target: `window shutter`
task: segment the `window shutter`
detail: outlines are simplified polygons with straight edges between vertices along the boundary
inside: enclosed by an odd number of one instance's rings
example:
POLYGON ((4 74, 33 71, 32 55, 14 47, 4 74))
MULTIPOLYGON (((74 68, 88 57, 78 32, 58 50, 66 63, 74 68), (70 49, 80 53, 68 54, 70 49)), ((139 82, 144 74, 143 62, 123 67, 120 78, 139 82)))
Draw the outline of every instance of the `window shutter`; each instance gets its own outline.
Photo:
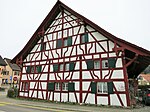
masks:
POLYGON ((108 90, 108 94, 113 94, 114 93, 113 88, 113 82, 107 82, 108 90))
POLYGON ((55 87, 55 84, 53 83, 48 83, 48 91, 54 91, 55 87))
POLYGON ((96 94, 97 92, 97 83, 95 82, 91 82, 91 93, 96 94))
POLYGON ((68 91, 70 92, 74 92, 75 90, 75 83, 73 82, 69 83, 68 84, 68 91))
POLYGON ((89 70, 94 69, 94 61, 92 60, 88 60, 86 61, 87 65, 87 69, 89 70))
POLYGON ((108 58, 108 64, 109 68, 115 68, 116 63, 116 59, 114 58, 108 58))
POLYGON ((54 64, 53 67, 53 71, 56 72, 58 71, 58 66, 59 68, 58 64, 54 64))
POLYGON ((84 37, 85 35, 85 43, 89 42, 88 35, 88 33, 85 33, 84 37))
POLYGON ((30 73, 31 71, 31 66, 27 66, 27 68, 26 73, 30 73))
POLYGON ((72 44, 72 37, 68 37, 67 40, 67 46, 71 46, 72 44))
POLYGON ((69 70, 72 71, 73 71, 75 66, 74 62, 70 62, 69 65, 69 70))
POLYGON ((42 66, 38 65, 40 66, 37 66, 37 72, 40 73, 42 69, 42 66))
POLYGON ((58 41, 57 39, 57 44, 56 48, 58 48, 62 47, 62 40, 60 38, 58 41))

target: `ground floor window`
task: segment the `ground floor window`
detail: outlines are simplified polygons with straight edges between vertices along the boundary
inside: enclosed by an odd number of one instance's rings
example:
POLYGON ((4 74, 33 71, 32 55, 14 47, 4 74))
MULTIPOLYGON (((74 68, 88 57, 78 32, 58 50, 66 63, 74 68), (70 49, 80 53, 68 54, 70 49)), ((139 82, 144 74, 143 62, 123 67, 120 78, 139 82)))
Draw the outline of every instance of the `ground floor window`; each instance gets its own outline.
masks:
POLYGON ((55 83, 55 90, 60 91, 61 89, 62 86, 62 91, 68 91, 68 83, 55 83))
POLYGON ((68 91, 68 83, 62 83, 62 90, 64 91, 68 91))
POLYGON ((22 91, 28 91, 29 89, 29 82, 22 82, 22 91))
POLYGON ((113 89, 114 85, 112 81, 108 81, 104 82, 91 82, 91 93, 96 94, 107 94, 105 93, 110 94, 114 94, 114 90, 113 89))
POLYGON ((56 90, 60 91, 61 89, 61 84, 59 83, 55 83, 55 90, 56 90))
POLYGON ((97 85, 97 93, 108 93, 108 89, 107 82, 98 82, 97 85))

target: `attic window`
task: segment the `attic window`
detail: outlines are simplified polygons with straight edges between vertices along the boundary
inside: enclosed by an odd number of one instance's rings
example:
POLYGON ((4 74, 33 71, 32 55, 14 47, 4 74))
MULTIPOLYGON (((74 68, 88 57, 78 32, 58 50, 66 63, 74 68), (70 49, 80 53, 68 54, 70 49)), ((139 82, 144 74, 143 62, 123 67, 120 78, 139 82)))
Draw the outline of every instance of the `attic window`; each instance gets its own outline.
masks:
POLYGON ((56 45, 57 43, 56 48, 61 48, 62 46, 62 40, 60 39, 56 41, 58 42, 56 43, 56 45))
POLYGON ((64 41, 64 46, 71 46, 72 44, 72 37, 67 37, 69 38, 65 38, 64 41))
POLYGON ((80 40, 81 38, 81 43, 87 43, 89 41, 88 37, 88 33, 84 33, 86 34, 82 34, 80 40))

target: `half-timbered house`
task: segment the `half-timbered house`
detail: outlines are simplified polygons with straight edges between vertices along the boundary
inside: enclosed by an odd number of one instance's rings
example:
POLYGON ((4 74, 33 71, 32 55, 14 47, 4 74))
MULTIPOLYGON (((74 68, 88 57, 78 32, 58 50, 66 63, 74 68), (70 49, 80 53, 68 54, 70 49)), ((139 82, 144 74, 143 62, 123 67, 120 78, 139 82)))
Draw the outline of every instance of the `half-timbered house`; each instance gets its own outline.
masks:
POLYGON ((103 29, 88 19, 81 15, 76 12, 58 0, 57 2, 30 39, 23 49, 13 58, 12 62, 22 65, 22 70, 20 79, 19 92, 19 97, 32 98, 55 101, 64 102, 73 102, 83 104, 94 104, 126 106, 130 106, 131 97, 130 96, 128 79, 133 79, 137 77, 139 73, 145 69, 150 63, 150 53, 149 51, 135 45, 116 37, 103 29))

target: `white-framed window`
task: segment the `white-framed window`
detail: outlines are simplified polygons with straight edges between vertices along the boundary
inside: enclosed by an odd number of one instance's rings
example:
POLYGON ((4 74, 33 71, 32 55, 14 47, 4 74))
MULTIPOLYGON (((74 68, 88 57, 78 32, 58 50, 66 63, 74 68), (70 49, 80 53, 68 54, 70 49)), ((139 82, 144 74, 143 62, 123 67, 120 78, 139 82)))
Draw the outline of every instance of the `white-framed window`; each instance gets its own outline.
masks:
POLYGON ((59 83, 55 83, 55 90, 59 90, 58 91, 61 89, 61 84, 59 83))
POLYGON ((67 91, 68 89, 68 83, 62 83, 62 89, 63 91, 67 91))
POLYGON ((109 64, 108 65, 108 60, 102 60, 102 68, 108 68, 109 64))
POLYGON ((66 63, 65 66, 65 71, 69 71, 69 63, 66 63))
POLYGON ((61 71, 63 71, 64 67, 64 64, 60 64, 59 69, 61 71))
POLYGON ((66 39, 64 39, 64 46, 68 46, 68 40, 66 39))
POLYGON ((97 85, 97 93, 108 93, 108 89, 107 82, 98 82, 97 85))
POLYGON ((94 60, 94 69, 99 69, 100 67, 100 61, 96 60, 95 62, 94 60))

